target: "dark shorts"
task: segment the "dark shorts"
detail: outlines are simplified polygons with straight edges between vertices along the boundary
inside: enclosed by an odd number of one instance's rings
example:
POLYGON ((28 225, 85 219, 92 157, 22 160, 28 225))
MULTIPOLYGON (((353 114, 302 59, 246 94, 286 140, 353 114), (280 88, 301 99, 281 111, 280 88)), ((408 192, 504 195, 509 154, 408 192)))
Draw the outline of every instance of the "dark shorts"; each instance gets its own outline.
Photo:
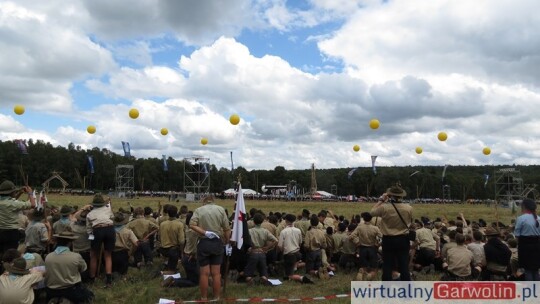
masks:
POLYGON ((377 268, 378 264, 379 257, 378 256, 378 248, 373 246, 367 247, 361 246, 360 248, 359 255, 359 259, 360 267, 375 268, 377 268))
POLYGON ((93 229, 94 240, 91 241, 91 246, 92 250, 96 251, 100 250, 102 243, 104 246, 104 250, 112 252, 115 248, 116 234, 115 230, 113 226, 104 227, 94 228, 93 229))
POLYGON ((295 270, 296 264, 301 258, 301 256, 302 256, 300 252, 297 252, 293 253, 285 254, 283 257, 284 267, 286 277, 287 276, 293 275, 295 270))
POLYGON ((221 265, 223 260, 224 248, 223 244, 221 240, 217 238, 215 239, 201 239, 197 245, 197 259, 200 267, 211 265, 221 265))
POLYGON ((255 271, 258 271, 260 276, 263 277, 261 276, 268 277, 266 259, 266 254, 262 252, 259 253, 253 253, 249 254, 248 258, 248 262, 246 267, 244 273, 246 277, 253 277, 255 273, 255 271))
POLYGON ((306 253, 306 272, 317 270, 322 266, 322 259, 321 250, 318 250, 314 251, 310 251, 306 253))

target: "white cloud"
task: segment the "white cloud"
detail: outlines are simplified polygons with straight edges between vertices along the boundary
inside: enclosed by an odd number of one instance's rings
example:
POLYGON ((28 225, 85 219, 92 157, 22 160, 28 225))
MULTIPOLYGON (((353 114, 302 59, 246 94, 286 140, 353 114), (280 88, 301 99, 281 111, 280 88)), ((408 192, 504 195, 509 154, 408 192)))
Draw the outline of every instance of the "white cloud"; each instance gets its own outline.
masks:
POLYGON ((61 26, 53 19, 38 11, 34 11, 11 2, 1 2, 0 7, 0 46, 4 54, 0 58, 0 104, 8 105, 18 103, 31 107, 42 107, 50 112, 66 112, 72 109, 72 101, 69 92, 72 81, 86 76, 104 73, 115 65, 109 52, 93 42, 79 30, 61 26))

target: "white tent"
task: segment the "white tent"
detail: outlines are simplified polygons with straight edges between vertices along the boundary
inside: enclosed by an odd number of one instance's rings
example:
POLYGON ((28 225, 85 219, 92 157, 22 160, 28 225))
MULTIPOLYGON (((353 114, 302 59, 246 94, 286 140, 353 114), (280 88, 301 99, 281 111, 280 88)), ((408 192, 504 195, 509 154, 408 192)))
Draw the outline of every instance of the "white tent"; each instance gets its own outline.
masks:
MULTIPOLYGON (((243 194, 246 195, 258 195, 259 193, 254 190, 250 189, 242 189, 243 194)), ((236 194, 236 191, 232 188, 231 188, 224 191, 225 195, 232 195, 236 194)))
POLYGON ((333 197, 334 195, 325 191, 323 191, 319 190, 318 192, 317 190, 317 194, 321 195, 323 197, 333 197))

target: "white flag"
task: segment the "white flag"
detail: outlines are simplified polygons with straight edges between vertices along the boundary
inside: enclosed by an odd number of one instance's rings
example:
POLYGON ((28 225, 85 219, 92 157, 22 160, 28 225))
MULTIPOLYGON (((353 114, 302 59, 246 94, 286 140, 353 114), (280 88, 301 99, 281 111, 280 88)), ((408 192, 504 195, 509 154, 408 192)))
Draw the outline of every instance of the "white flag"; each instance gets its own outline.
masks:
POLYGON ((235 215, 233 221, 233 226, 231 240, 232 241, 236 242, 237 249, 241 249, 243 245, 244 241, 244 231, 247 227, 246 216, 246 211, 243 194, 241 184, 239 184, 237 197, 236 204, 235 215), (243 226, 246 225, 246 227, 243 226))

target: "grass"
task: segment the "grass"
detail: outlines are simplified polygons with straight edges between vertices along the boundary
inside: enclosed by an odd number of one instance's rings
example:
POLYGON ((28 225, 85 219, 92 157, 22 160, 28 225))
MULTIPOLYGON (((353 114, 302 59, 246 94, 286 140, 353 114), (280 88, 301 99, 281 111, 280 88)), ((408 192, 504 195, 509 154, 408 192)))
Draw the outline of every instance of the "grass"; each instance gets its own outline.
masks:
MULTIPOLYGON (((165 298, 183 301, 198 299, 199 295, 198 288, 160 288, 161 277, 156 275, 159 270, 155 267, 146 271, 131 268, 126 276, 122 279, 116 280, 113 289, 102 289, 97 282, 93 288, 96 295, 96 303, 157 303, 159 298, 165 298)), ((338 272, 336 276, 327 281, 316 281, 314 285, 304 285, 294 282, 285 281, 282 286, 270 287, 256 285, 248 287, 244 284, 228 282, 226 298, 301 298, 350 293, 350 281, 354 279, 355 274, 346 274, 338 272)), ((507 225, 514 216, 509 209, 489 207, 484 205, 467 205, 463 204, 447 205, 420 204, 414 206, 414 217, 427 216, 432 219, 445 216, 449 219, 454 219, 461 211, 468 220, 476 220, 482 218, 488 222, 499 220, 507 225)), ((255 208, 260 209, 266 213, 273 211, 285 212, 297 214, 305 208, 316 213, 322 209, 331 210, 337 215, 343 215, 349 218, 354 215, 371 209, 373 203, 317 202, 252 201, 246 200, 246 209, 255 208)), ((128 201, 134 207, 142 207, 149 206, 156 210, 160 200, 162 204, 168 203, 166 199, 160 198, 120 199, 113 198, 112 203, 114 210, 128 207, 128 201)), ((64 204, 82 206, 91 203, 92 197, 50 195, 48 203, 59 207, 64 204)), ((235 202, 231 200, 218 200, 218 204, 226 208, 231 212, 235 202)), ((174 203, 178 205, 186 204, 191 211, 201 205, 194 202, 174 203)), ((350 298, 328 300, 332 303, 350 303, 350 298)), ((418 280, 436 280, 437 276, 419 276, 418 280)), ((159 259, 156 259, 155 265, 159 265, 159 259)))

